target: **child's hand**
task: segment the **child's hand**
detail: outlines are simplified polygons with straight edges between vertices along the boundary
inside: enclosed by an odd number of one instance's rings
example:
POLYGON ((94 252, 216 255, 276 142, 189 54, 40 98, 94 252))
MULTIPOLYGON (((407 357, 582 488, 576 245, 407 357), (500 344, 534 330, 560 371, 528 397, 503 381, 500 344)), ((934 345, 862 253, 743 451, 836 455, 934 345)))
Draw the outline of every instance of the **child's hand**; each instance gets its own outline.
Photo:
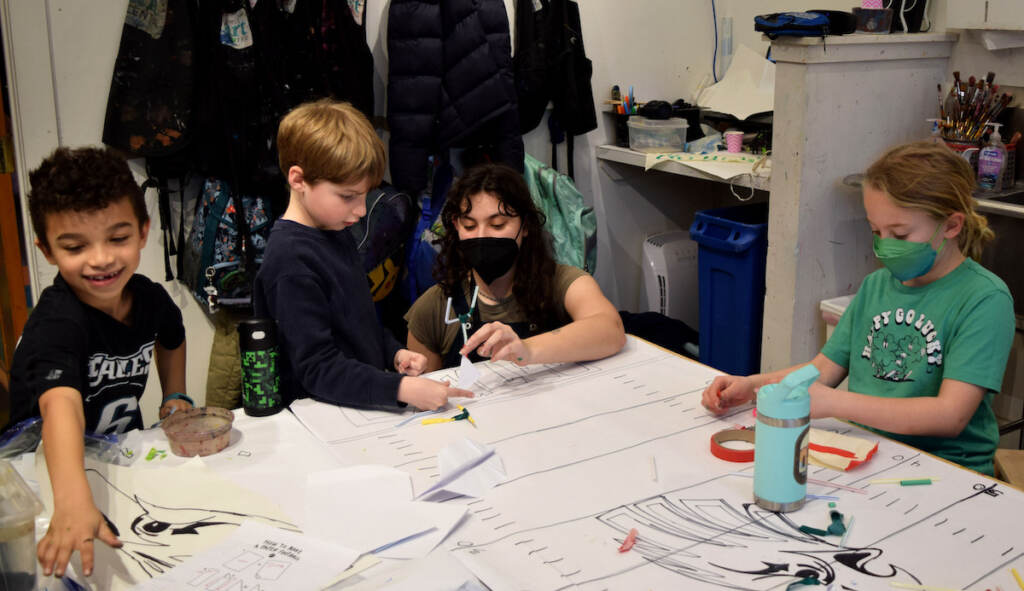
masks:
POLYGON ((417 376, 423 373, 427 364, 427 359, 423 354, 414 352, 407 349, 400 349, 395 353, 394 363, 396 371, 405 375, 412 376, 417 376))
POLYGON ((194 407, 189 402, 175 397, 174 399, 168 400, 163 403, 159 411, 159 418, 164 419, 172 413, 189 409, 194 407))
POLYGON ((448 382, 441 382, 419 377, 406 377, 401 380, 398 393, 398 400, 422 410, 436 410, 445 406, 449 397, 458 397, 471 398, 475 395, 470 391, 452 387, 448 382))
POLYGON ((91 575, 93 567, 95 537, 112 547, 119 548, 122 544, 108 526, 106 520, 90 499, 77 507, 62 503, 56 506, 47 532, 39 543, 37 549, 37 556, 46 577, 52 574, 63 576, 67 564, 75 550, 79 551, 85 576, 91 575))
POLYGON ((749 377, 725 375, 716 377, 713 381, 702 393, 702 405, 711 412, 717 415, 722 414, 732 407, 748 402, 754 397, 755 389, 753 381, 749 377))
POLYGON ((530 350, 511 327, 500 322, 492 322, 482 326, 474 333, 460 350, 460 355, 466 355, 475 350, 483 357, 489 357, 493 360, 508 360, 525 367, 530 361, 530 350))

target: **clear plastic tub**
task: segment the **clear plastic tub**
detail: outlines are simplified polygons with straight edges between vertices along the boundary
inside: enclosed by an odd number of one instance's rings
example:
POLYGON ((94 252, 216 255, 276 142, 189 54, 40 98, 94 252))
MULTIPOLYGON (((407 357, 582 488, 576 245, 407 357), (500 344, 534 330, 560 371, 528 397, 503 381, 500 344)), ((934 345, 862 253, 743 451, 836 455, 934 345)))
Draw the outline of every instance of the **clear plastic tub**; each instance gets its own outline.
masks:
POLYGON ((210 455, 223 449, 229 444, 231 428, 234 416, 232 412, 226 409, 214 407, 200 407, 174 413, 164 420, 162 427, 169 441, 172 452, 176 455, 185 457, 210 455))
POLYGON ((638 116, 631 116, 627 122, 629 130, 629 145, 632 150, 643 152, 679 152, 685 149, 688 124, 686 120, 681 118, 671 118, 664 120, 656 120, 638 116))
POLYGON ((36 562, 35 517, 43 508, 41 503, 8 461, 0 459, 0 589, 7 591, 32 591, 36 586, 36 562))

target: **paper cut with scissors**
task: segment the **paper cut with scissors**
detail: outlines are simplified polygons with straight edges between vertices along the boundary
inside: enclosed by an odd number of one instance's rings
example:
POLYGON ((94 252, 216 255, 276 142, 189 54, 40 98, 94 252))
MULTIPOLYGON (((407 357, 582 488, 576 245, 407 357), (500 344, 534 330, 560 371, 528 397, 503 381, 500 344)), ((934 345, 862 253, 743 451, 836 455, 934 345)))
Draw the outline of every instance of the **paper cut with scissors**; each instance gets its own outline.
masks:
POLYGON ((481 376, 481 372, 466 356, 462 356, 460 366, 459 375, 459 379, 456 387, 460 389, 470 389, 481 376))

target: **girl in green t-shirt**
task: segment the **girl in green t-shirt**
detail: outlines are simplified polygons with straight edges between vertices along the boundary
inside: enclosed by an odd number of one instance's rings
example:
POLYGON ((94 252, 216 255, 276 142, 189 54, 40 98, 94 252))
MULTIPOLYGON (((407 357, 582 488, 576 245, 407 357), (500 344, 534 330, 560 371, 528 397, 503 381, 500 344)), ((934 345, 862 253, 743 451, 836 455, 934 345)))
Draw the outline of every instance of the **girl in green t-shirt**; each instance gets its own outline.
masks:
MULTIPOLYGON (((976 213, 973 206, 974 174, 968 163, 943 145, 921 142, 891 148, 866 170, 863 186, 863 200, 874 243, 873 252, 884 267, 868 275, 822 351, 811 362, 822 375, 811 388, 811 418, 834 417, 854 421, 875 431, 976 470, 992 474, 992 456, 998 443, 998 427, 991 406, 992 394, 1000 388, 1016 325, 1012 299, 1004 282, 976 262, 984 244, 994 237, 984 217, 976 213), (849 391, 835 389, 849 375, 849 391)), ((718 376, 703 393, 703 405, 716 415, 752 399, 759 386, 777 381, 802 365, 753 376, 718 376)))

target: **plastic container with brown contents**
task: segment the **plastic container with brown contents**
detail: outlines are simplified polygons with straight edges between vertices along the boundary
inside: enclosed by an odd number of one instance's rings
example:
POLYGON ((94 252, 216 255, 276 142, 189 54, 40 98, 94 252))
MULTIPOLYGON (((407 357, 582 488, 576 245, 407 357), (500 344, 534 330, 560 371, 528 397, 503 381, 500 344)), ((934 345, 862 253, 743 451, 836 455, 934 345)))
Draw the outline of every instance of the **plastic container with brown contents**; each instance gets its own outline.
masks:
POLYGON ((201 407, 173 413, 164 420, 162 427, 168 438, 172 452, 176 455, 186 457, 197 456, 206 456, 220 451, 228 445, 234 416, 232 412, 226 409, 215 407, 201 407))

